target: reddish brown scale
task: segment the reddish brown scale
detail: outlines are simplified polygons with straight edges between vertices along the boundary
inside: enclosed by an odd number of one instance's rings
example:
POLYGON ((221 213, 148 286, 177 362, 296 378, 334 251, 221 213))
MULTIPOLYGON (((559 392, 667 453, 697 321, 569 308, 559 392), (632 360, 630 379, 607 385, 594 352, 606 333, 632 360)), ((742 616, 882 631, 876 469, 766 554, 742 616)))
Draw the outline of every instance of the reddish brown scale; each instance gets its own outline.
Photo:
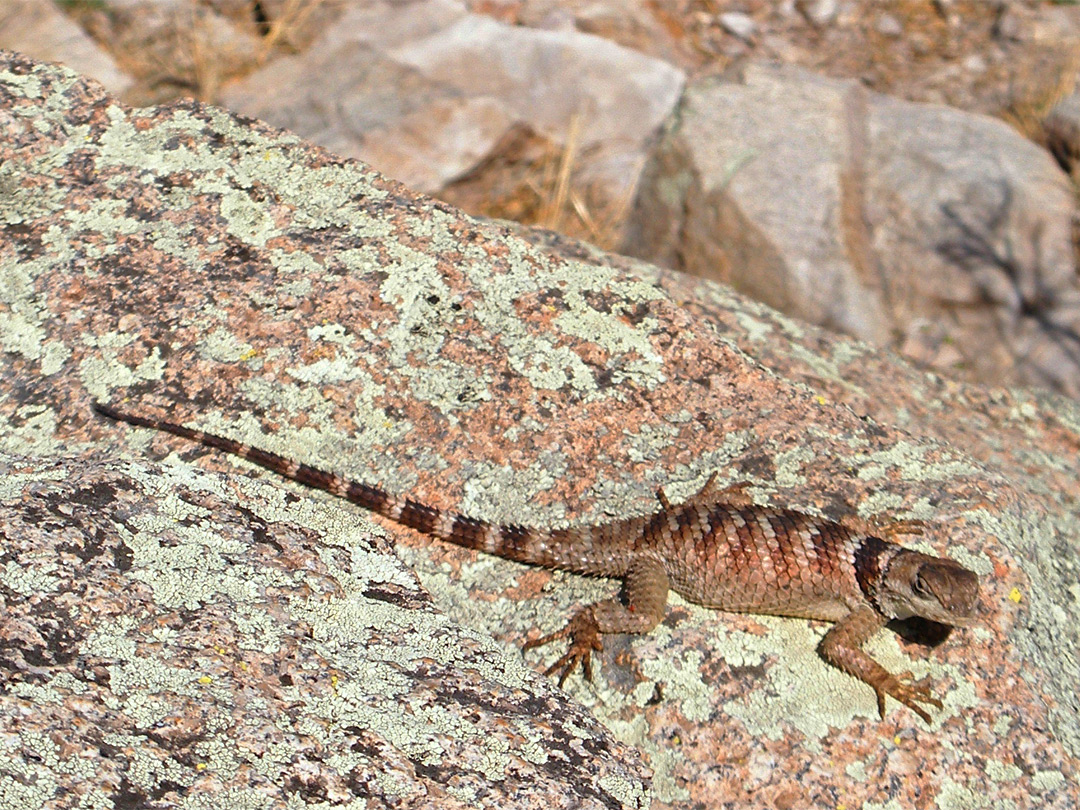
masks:
POLYGON ((95 404, 95 410, 110 418, 171 433, 244 458, 295 481, 331 492, 403 525, 460 545, 518 561, 581 573, 624 578, 625 601, 610 599, 582 608, 562 630, 526 643, 526 649, 568 637, 570 649, 546 671, 560 671, 560 685, 579 663, 591 677, 591 653, 600 649, 602 633, 649 633, 663 617, 669 588, 700 604, 721 609, 817 618, 835 622, 818 649, 826 661, 873 687, 883 718, 886 696, 892 696, 929 721, 923 704, 942 708, 925 684, 912 682, 909 674, 893 676, 862 651, 861 646, 890 620, 914 616, 949 625, 967 624, 978 595, 978 577, 953 561, 908 550, 877 536, 919 530, 915 523, 869 532, 869 524, 852 520, 853 528, 793 511, 755 506, 739 484, 721 491, 714 487, 715 473, 698 494, 675 506, 659 491, 660 510, 646 518, 632 518, 598 525, 554 530, 517 526, 496 527, 471 517, 448 513, 223 437, 95 404))
MULTIPOLYGON (((425 533, 434 533, 440 517, 439 510, 416 502, 408 498, 405 502, 397 521, 405 525, 425 533)), ((383 514, 388 511, 384 506, 383 514)))
POLYGON ((819 540, 813 544, 815 567, 820 570, 825 581, 833 581, 841 575, 841 560, 839 556, 839 548, 843 545, 849 544, 851 539, 851 533, 839 525, 833 524, 819 525, 819 540))
MULTIPOLYGON (((732 576, 744 576, 749 572, 758 571, 755 537, 756 520, 753 511, 749 509, 740 509, 738 513, 740 520, 735 529, 736 535, 736 541, 730 546, 730 569, 732 576)), ((718 535, 723 537, 724 523, 724 514, 722 510, 718 512, 721 519, 718 535)))

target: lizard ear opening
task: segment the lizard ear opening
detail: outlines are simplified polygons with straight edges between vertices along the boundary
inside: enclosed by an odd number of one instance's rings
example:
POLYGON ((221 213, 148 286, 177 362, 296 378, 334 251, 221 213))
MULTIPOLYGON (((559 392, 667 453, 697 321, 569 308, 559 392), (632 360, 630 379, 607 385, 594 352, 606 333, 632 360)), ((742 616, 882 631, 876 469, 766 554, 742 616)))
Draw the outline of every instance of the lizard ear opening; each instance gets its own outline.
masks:
POLYGON ((915 595, 924 598, 930 597, 932 594, 930 586, 927 581, 922 575, 921 569, 916 574, 916 575, 912 583, 912 590, 915 595))

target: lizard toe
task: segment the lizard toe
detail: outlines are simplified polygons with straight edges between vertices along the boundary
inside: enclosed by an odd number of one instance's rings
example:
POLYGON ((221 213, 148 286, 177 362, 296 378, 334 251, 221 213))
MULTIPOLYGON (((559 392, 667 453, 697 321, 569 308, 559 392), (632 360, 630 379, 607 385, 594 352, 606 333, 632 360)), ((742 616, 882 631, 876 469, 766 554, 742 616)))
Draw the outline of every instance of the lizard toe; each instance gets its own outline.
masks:
POLYGON ((587 608, 580 611, 560 630, 537 639, 524 643, 523 649, 531 649, 566 637, 570 638, 569 646, 565 654, 545 670, 545 676, 549 676, 558 671, 559 675, 558 685, 562 687, 568 677, 580 664, 587 679, 592 680, 591 653, 602 651, 602 643, 598 624, 592 611, 587 608))
POLYGON ((932 695, 929 678, 925 677, 916 681, 910 670, 891 677, 876 688, 880 715, 884 720, 885 712, 885 696, 889 695, 913 711, 925 722, 929 724, 931 720, 929 713, 919 704, 926 704, 939 710, 943 708, 943 703, 932 695))

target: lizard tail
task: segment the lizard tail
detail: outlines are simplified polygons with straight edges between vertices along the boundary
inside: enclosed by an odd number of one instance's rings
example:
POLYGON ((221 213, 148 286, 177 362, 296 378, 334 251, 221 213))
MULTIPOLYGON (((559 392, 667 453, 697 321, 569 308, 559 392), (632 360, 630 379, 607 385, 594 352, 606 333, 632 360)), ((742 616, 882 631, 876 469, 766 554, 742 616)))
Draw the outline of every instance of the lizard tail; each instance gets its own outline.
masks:
POLYGON ((97 413, 115 420, 173 434, 244 459, 294 481, 336 495, 400 524, 456 545, 489 553, 516 561, 549 567, 582 568, 578 560, 567 560, 567 549, 576 549, 575 557, 581 557, 591 538, 590 527, 546 530, 516 525, 497 525, 450 511, 441 510, 406 497, 395 496, 378 487, 352 480, 245 443, 164 420, 137 415, 101 402, 93 402, 93 408, 97 413))

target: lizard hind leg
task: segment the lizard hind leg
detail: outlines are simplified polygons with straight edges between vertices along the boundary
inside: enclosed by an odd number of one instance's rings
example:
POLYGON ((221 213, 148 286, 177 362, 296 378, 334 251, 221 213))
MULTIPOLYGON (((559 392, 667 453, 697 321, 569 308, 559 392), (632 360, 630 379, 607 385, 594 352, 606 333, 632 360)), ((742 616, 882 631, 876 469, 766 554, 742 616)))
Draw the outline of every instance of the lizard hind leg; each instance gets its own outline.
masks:
POLYGON ((673 505, 662 488, 658 489, 656 495, 664 511, 673 511, 682 506, 706 506, 714 504, 722 504, 736 508, 743 508, 753 505, 753 500, 746 490, 752 483, 748 481, 741 481, 719 489, 716 483, 718 473, 714 470, 698 492, 692 495, 679 505, 673 505))
POLYGON ((545 676, 549 676, 559 670, 558 686, 562 687, 568 677, 580 662, 586 679, 592 681, 591 655, 593 651, 599 652, 603 649, 599 628, 594 615, 593 606, 588 606, 577 611, 566 625, 560 630, 526 642, 522 646, 523 651, 535 648, 568 637, 570 641, 566 652, 543 672, 545 676))
POLYGON ((888 540, 901 535, 922 535, 926 526, 925 521, 916 519, 892 520, 877 516, 865 519, 851 515, 843 517, 840 522, 850 530, 865 536, 874 536, 888 540))
POLYGON ((546 677, 559 671, 558 683, 561 688, 568 676, 580 665, 587 680, 592 680, 591 655, 602 650, 602 635, 612 633, 647 634, 657 625, 664 615, 669 587, 668 577, 661 561, 651 556, 641 555, 631 562, 624 580, 625 603, 618 599, 603 600, 578 610, 562 630, 525 642, 523 650, 535 648, 563 638, 570 639, 566 653, 545 670, 546 677))

